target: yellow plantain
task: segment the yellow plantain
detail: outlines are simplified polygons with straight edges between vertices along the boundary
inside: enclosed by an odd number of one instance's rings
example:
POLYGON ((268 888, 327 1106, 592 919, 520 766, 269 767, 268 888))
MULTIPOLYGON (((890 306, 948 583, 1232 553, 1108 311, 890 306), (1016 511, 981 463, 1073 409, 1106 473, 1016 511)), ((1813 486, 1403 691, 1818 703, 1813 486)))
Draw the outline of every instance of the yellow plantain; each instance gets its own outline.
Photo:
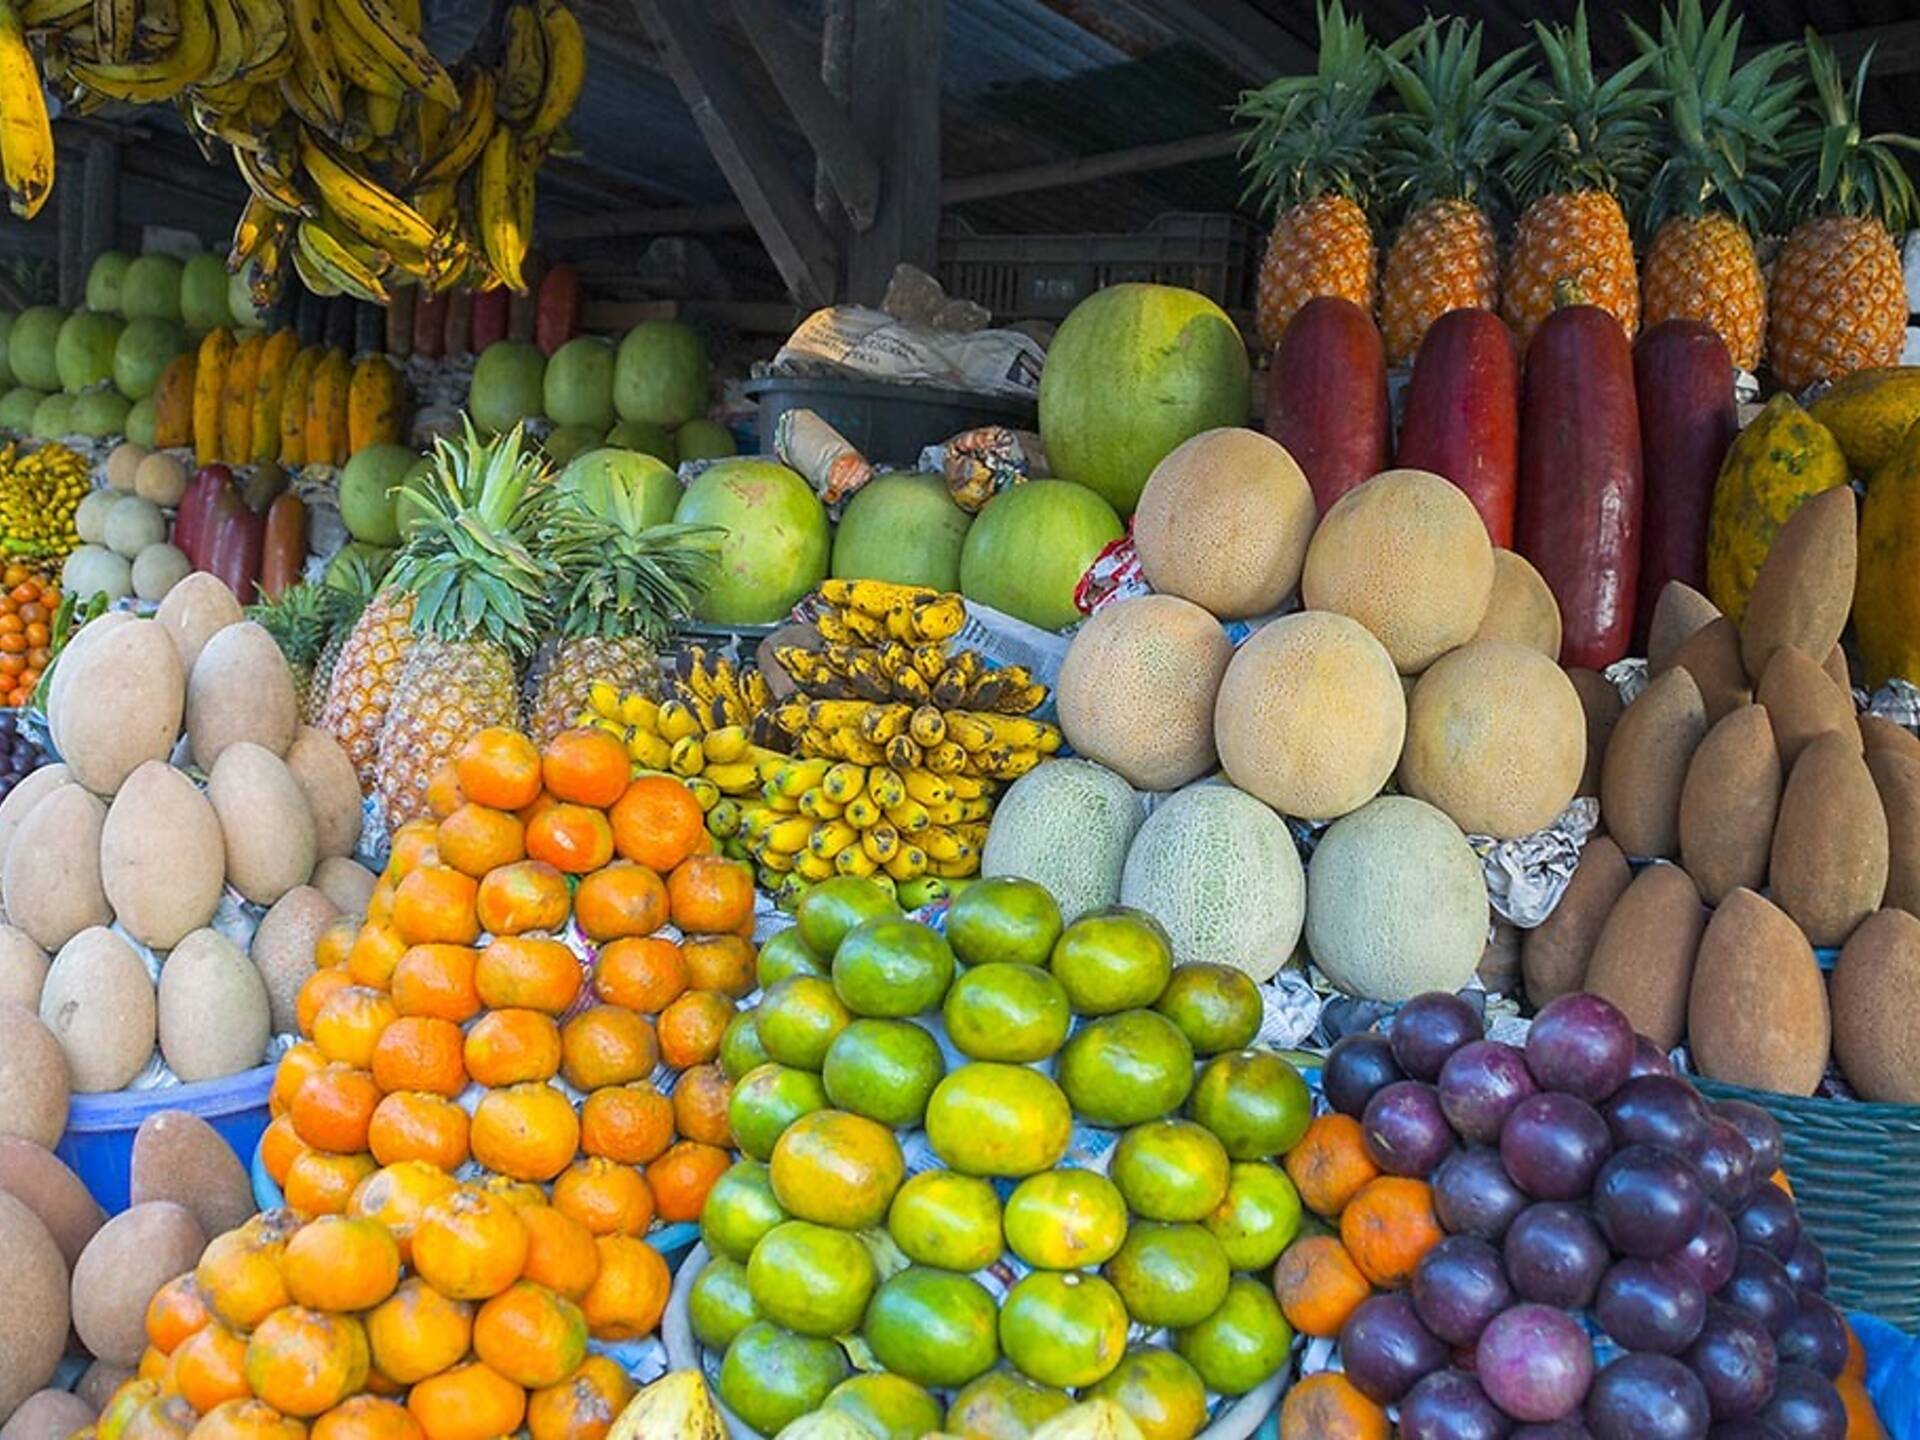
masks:
POLYGON ((560 0, 538 0, 538 14, 546 51, 545 81, 537 106, 524 128, 526 136, 531 140, 544 140, 560 128, 576 104, 584 81, 586 54, 584 38, 578 21, 560 0))
MULTIPOLYGON (((287 111, 285 100, 275 83, 263 81, 255 86, 246 106, 245 119, 250 129, 262 139, 264 149, 273 131, 287 111)), ((283 55, 291 57, 289 50, 282 50, 283 55)))
POLYGON ((104 60, 116 63, 123 63, 133 58, 135 37, 138 21, 138 0, 94 0, 92 10, 98 55, 104 60))
POLYGON ((290 258, 294 269, 306 290, 323 298, 337 296, 343 293, 342 289, 309 264, 301 248, 296 244, 290 252, 290 258))
POLYGON ((414 147, 422 158, 422 163, 440 152, 455 112, 412 92, 408 100, 412 111, 405 122, 412 133, 414 147))
POLYGON ((336 9, 341 17, 408 86, 419 89, 438 102, 451 106, 457 103, 458 94, 446 69, 432 54, 417 31, 408 25, 389 0, 337 0, 336 9))
POLYGON ((54 182, 55 153, 43 85, 20 19, 8 0, 0 0, 0 175, 4 180, 12 213, 29 220, 41 209, 54 182))
MULTIPOLYGON (((249 52, 243 68, 250 76, 268 66, 285 50, 290 38, 291 25, 285 0, 235 0, 235 5, 250 39, 249 52)), ((278 77, 258 76, 259 80, 278 77)))
POLYGON ((443 146, 434 152, 416 181, 421 186, 454 181, 460 178, 481 154, 495 128, 495 77, 491 71, 476 68, 469 77, 457 111, 446 129, 443 146))
POLYGON ((483 152, 475 192, 479 237, 489 265, 504 285, 523 294, 527 288, 521 272, 531 232, 533 189, 533 169, 517 135, 503 127, 497 129, 483 152))
POLYGON ((243 208, 234 230, 227 258, 227 268, 230 273, 238 273, 247 261, 259 250, 279 212, 256 196, 251 196, 243 208))
POLYGON ((256 151, 236 151, 234 158, 236 167, 254 198, 275 210, 292 215, 314 214, 314 208, 290 179, 272 166, 268 156, 256 151))
POLYGON ((356 87, 350 87, 346 95, 346 113, 341 126, 330 136, 340 151, 352 156, 365 157, 375 138, 368 108, 369 94, 356 87))
MULTIPOLYGON (((323 0, 289 0, 295 49, 292 72, 330 126, 339 125, 345 110, 345 82, 331 38, 323 0)), ((299 107, 290 94, 289 103, 299 107)))
POLYGON ((136 44, 141 53, 149 54, 164 50, 177 40, 180 32, 179 8, 178 0, 147 0, 140 8, 136 29, 136 44))
POLYGON ((369 93, 397 99, 408 93, 410 86, 373 49, 344 17, 336 0, 322 0, 328 19, 328 32, 343 73, 353 83, 369 93))
POLYGON ((93 17, 94 0, 28 0, 17 8, 17 15, 22 26, 29 31, 69 28, 93 17))
POLYGON ((301 163, 327 205, 364 241, 386 252, 405 267, 416 267, 434 243, 435 229, 408 204, 364 174, 358 172, 331 155, 325 143, 309 134, 301 136, 300 151, 301 163))
POLYGON ((502 118, 515 125, 524 124, 533 114, 546 84, 547 66, 546 44, 537 12, 531 0, 516 0, 507 10, 504 19, 504 39, 497 104, 502 118))
POLYGON ((369 127, 377 140, 388 140, 399 130, 404 102, 400 99, 370 91, 365 91, 366 109, 369 127))
POLYGON ((221 113, 208 107, 195 97, 187 97, 188 109, 193 123, 209 134, 227 143, 238 154, 254 151, 264 143, 263 138, 249 128, 241 116, 221 113))
POLYGON ((386 252, 370 245, 358 236, 333 211, 324 209, 317 221, 321 228, 347 253, 376 276, 383 276, 392 266, 392 257, 386 252))
POLYGON ((200 79, 205 84, 218 85, 237 77, 244 68, 251 53, 252 40, 244 19, 235 0, 205 0, 216 39, 215 54, 206 73, 200 79))
POLYGON ((277 304, 283 291, 285 275, 285 234, 273 235, 244 269, 243 276, 251 300, 260 310, 266 310, 277 304))
POLYGON ((75 60, 69 68, 72 80, 100 96, 136 104, 165 102, 207 77, 214 63, 218 42, 207 0, 179 0, 180 30, 178 39, 167 52, 153 59, 131 61, 124 64, 94 63, 75 60))
POLYGON ((194 85, 191 98, 197 105, 209 111, 224 115, 236 115, 245 109, 251 98, 255 83, 251 78, 239 78, 216 84, 204 82, 194 85))
POLYGON ((345 293, 371 303, 386 304, 390 298, 376 273, 345 248, 336 237, 315 221, 303 220, 299 224, 295 254, 296 265, 305 281, 310 274, 319 275, 332 289, 332 293, 345 293))

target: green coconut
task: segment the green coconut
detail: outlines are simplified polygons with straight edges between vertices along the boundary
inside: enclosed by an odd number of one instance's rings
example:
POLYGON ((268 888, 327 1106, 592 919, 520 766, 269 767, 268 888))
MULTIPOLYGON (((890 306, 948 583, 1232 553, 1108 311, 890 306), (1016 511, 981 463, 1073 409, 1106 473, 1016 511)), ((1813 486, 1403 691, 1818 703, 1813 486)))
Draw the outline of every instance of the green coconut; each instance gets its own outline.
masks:
POLYGON ((126 271, 121 287, 122 310, 127 319, 152 319, 177 321, 181 319, 180 298, 183 264, 171 256, 157 254, 142 256, 132 261, 126 271))
POLYGON ((61 387, 72 395, 112 377, 115 350, 124 326, 117 316, 83 310, 74 312, 63 324, 56 341, 56 367, 61 387))
POLYGON ((556 425, 590 427, 602 434, 614 421, 613 397, 614 351, 611 343, 599 337, 580 336, 559 347, 548 359, 543 378, 544 412, 556 425))
POLYGON ((616 357, 613 381, 613 404, 622 420, 644 420, 672 430, 706 410, 709 362, 699 337, 685 325, 672 321, 649 321, 633 328, 622 340, 616 357))
POLYGON ((84 303, 87 309, 107 313, 120 313, 122 306, 122 288, 126 274, 132 263, 132 257, 118 250, 108 250, 100 254, 90 267, 86 284, 84 303))

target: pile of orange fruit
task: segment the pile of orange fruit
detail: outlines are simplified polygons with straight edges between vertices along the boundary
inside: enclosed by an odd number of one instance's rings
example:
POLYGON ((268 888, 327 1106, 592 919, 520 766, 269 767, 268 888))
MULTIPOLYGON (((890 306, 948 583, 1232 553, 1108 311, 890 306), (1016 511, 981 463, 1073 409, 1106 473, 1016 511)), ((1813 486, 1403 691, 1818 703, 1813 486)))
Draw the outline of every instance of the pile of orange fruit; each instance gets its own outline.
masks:
POLYGON ((697 799, 675 776, 632 776, 624 746, 593 728, 565 731, 542 750, 514 730, 477 733, 431 788, 432 814, 400 829, 363 921, 338 920, 316 939, 315 971, 297 997, 301 1036, 277 1069, 261 1159, 287 1204, 214 1241, 198 1268, 156 1298, 144 1377, 158 1388, 147 1400, 190 1407, 206 1440, 295 1440, 301 1424, 318 1440, 484 1440, 526 1427, 533 1440, 597 1440, 632 1391, 615 1366, 586 1354, 587 1340, 630 1341, 656 1329, 671 1287, 666 1263, 644 1237, 656 1223, 697 1220, 708 1190, 728 1166, 730 1084, 716 1062, 723 1032, 754 981, 754 888, 748 867, 712 853, 697 799))
POLYGON ((58 585, 24 564, 9 563, 0 574, 0 668, 0 705, 16 708, 28 706, 41 676, 50 663, 52 622, 62 600, 58 585))

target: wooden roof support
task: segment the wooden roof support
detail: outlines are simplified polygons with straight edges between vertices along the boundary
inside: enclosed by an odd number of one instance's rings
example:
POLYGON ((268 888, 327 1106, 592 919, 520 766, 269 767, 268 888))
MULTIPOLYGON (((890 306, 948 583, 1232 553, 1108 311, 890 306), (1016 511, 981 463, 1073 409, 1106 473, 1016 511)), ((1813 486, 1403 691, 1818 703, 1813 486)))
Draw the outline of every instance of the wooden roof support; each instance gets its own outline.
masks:
POLYGON ((859 303, 878 304, 898 262, 912 263, 931 273, 937 268, 939 219, 942 202, 940 125, 944 0, 853 0, 849 94, 854 123, 861 133, 875 138, 881 165, 881 198, 872 228, 848 237, 845 294, 859 303))

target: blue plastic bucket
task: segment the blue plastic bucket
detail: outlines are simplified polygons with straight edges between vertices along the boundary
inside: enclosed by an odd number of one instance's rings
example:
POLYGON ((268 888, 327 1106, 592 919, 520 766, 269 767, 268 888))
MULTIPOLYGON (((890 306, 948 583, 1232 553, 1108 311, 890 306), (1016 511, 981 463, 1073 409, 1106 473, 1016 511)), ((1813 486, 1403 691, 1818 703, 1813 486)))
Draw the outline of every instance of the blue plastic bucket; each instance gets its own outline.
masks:
POLYGON ((186 1111, 208 1122, 226 1141, 244 1165, 253 1154, 269 1121, 268 1099, 276 1066, 268 1065, 212 1081, 140 1091, 72 1096, 66 1130, 56 1148, 56 1154, 79 1175, 97 1202, 111 1215, 129 1206, 131 1152, 137 1129, 150 1114, 171 1110, 186 1111))

